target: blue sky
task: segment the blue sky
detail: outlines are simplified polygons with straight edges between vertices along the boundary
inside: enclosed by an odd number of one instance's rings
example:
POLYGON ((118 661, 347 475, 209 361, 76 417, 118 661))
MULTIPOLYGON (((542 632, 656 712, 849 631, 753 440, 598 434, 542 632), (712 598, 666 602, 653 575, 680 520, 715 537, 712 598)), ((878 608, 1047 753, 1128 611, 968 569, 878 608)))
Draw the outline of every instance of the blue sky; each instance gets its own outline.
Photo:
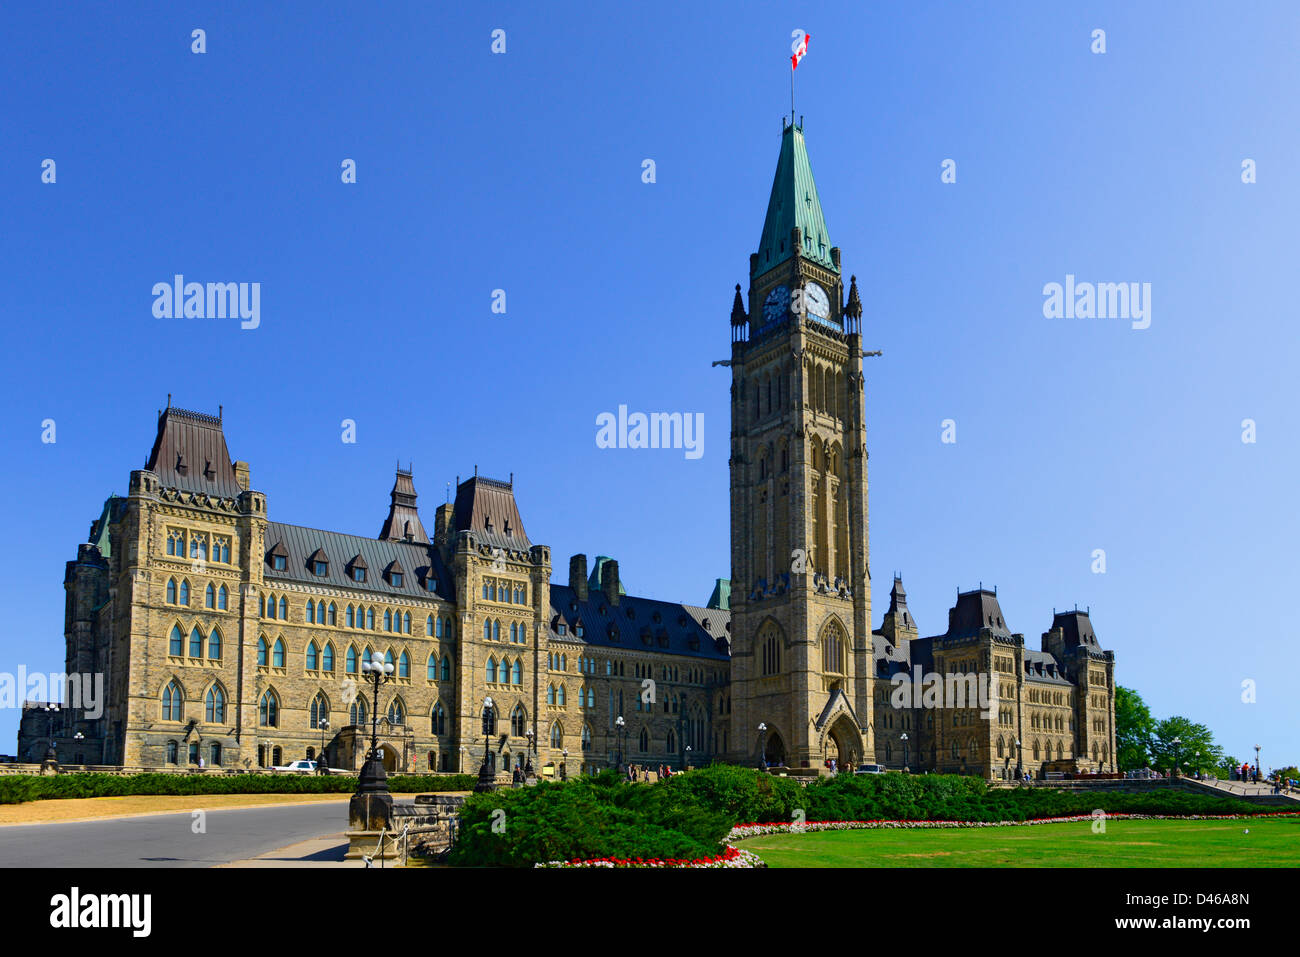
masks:
MULTIPOLYGON (((728 355, 730 298, 757 246, 789 98, 790 31, 812 35, 795 90, 831 238, 864 293, 864 346, 885 351, 867 366, 874 625, 885 609, 891 571, 901 570, 923 634, 942 632, 957 589, 996 584, 1008 624, 1036 648, 1054 607, 1088 606, 1122 684, 1139 689, 1157 713, 1203 720, 1236 757, 1261 744, 1264 764, 1299 761, 1293 601, 1297 568, 1295 258, 1298 10, 1291 4, 944 5, 784 4, 633 5, 160 3, 9 7, 0 16, 0 257, 6 514, 0 671, 62 668, 63 570, 107 497, 144 463, 168 392, 179 407, 224 413, 228 440, 278 520, 375 535, 385 515, 395 460, 411 461, 427 517, 459 474, 513 475, 529 537, 551 546, 559 579, 574 551, 616 556, 630 591, 701 604, 728 567, 728 373, 709 364, 728 355), (261 282, 261 325, 153 317, 151 287, 179 272, 193 280, 261 282), (594 417, 617 408, 703 413, 705 453, 597 449, 594 417), (1043 318, 1043 287, 1066 278, 1151 283, 1152 323, 1043 318), (192 29, 206 29, 207 53, 190 52, 192 29), (342 160, 356 160, 357 184, 340 183, 342 160), (357 421, 357 443, 340 441, 342 419, 357 421), (956 420, 957 443, 940 442, 942 420, 956 420), (939 181, 943 160, 956 160, 957 183, 939 181), (56 160, 57 183, 41 183, 43 159, 56 160), (491 312, 492 290, 506 290, 507 313, 491 312), (57 442, 41 443, 42 420, 56 420, 57 442), (1242 704, 1242 681, 1257 682, 1257 703, 1242 704), (1240 181, 1245 158, 1257 162, 1257 183, 1240 181), (495 28, 506 30, 506 53, 490 52, 495 28), (1089 51, 1096 28, 1106 30, 1106 53, 1089 51), (1256 421, 1257 442, 1241 442, 1245 418, 1256 421), (1096 548, 1106 550, 1106 574, 1091 572, 1096 548), (645 158, 656 161, 656 183, 641 182, 645 158)), ((12 750, 18 714, 0 711, 0 753, 12 750)))

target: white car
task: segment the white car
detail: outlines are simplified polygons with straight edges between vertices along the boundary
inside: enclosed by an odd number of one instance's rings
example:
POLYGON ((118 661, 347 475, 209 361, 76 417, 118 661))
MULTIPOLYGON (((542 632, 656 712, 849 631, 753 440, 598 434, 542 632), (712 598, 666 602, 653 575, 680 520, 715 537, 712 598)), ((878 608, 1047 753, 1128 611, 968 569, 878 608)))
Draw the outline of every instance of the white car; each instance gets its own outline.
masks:
POLYGON ((854 770, 854 775, 863 774, 882 774, 886 772, 886 768, 882 765, 876 764, 868 764, 860 766, 854 770))
MULTIPOLYGON (((317 762, 313 760, 305 760, 296 760, 285 766, 275 766, 270 769, 277 772, 308 773, 312 774, 317 773, 317 762)), ((328 773, 333 774, 351 774, 348 770, 327 768, 328 773)))

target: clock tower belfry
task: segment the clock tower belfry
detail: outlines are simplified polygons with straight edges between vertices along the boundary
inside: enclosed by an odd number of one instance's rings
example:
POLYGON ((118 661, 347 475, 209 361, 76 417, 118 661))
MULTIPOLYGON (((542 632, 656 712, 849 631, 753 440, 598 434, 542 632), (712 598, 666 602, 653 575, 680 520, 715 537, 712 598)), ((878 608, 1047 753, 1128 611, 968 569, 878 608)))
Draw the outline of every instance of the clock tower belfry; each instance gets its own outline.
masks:
POLYGON ((861 340, 861 301, 852 278, 846 300, 838 247, 831 246, 800 124, 784 123, 780 154, 758 249, 750 258, 749 311, 737 286, 732 310, 730 506, 731 524, 731 669, 730 758, 739 763, 786 764, 793 772, 814 773, 828 761, 874 762, 872 649, 868 530, 866 429, 861 340))

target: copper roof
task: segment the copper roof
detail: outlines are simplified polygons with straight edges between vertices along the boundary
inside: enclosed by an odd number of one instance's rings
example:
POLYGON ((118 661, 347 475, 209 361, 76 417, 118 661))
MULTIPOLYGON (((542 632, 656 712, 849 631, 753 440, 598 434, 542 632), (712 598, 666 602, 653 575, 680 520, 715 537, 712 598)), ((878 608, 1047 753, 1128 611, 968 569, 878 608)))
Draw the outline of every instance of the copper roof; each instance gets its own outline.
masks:
POLYGON ((399 468, 396 473, 395 483, 390 496, 390 510, 378 537, 382 540, 397 541, 413 541, 419 543, 428 543, 429 539, 420 519, 417 506, 417 494, 414 488, 412 473, 399 468))
POLYGON ((526 535, 513 492, 513 484, 476 475, 458 485, 454 506, 455 528, 457 532, 470 530, 485 544, 511 549, 527 549, 532 546, 526 535))
POLYGON ((224 436, 221 417, 174 408, 170 406, 159 415, 157 436, 145 468, 155 473, 164 487, 205 493, 223 498, 236 498, 243 490, 237 481, 224 436))

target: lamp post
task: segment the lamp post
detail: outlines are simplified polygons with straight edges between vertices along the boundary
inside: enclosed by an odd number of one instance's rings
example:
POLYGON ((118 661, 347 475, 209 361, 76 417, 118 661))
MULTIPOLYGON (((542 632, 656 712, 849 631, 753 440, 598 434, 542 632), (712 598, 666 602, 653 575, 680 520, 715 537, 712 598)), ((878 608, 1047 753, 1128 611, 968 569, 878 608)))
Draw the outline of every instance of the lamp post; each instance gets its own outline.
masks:
POLYGON ((618 746, 616 764, 621 772, 623 768, 623 744, 626 732, 626 724, 622 714, 616 717, 615 723, 618 746))
POLYGON ((54 717, 59 711, 59 707, 57 703, 47 703, 43 709, 47 714, 47 736, 49 739, 49 745, 45 754, 44 763, 57 763, 57 758, 55 741, 53 735, 53 727, 54 717))
POLYGON ((1182 740, 1176 735, 1171 742, 1174 748, 1174 757, 1173 766, 1171 770, 1171 777, 1177 776, 1178 772, 1178 750, 1182 740))
POLYGON ((327 718, 321 717, 318 721, 318 726, 321 731, 321 747, 318 756, 318 761, 317 770, 319 774, 329 774, 329 769, 325 757, 325 733, 330 727, 330 723, 327 718))
POLYGON ((900 739, 903 745, 904 752, 903 769, 902 769, 904 773, 908 773, 908 747, 907 743, 909 738, 906 732, 905 732, 900 735, 900 739))
POLYGON ((373 657, 362 662, 363 679, 372 684, 372 730, 370 748, 359 778, 359 791, 369 793, 380 792, 387 793, 386 775, 377 738, 377 728, 379 713, 379 702, 378 693, 380 685, 393 679, 394 665, 373 657))
POLYGON ((478 781, 474 789, 474 793, 483 793, 495 791, 495 774, 489 766, 491 739, 495 732, 495 707, 491 697, 486 697, 484 703, 482 714, 482 724, 485 737, 485 749, 483 762, 480 768, 478 781))
POLYGON ((1017 763, 1016 776, 1018 781, 1023 780, 1023 762, 1022 757, 1023 751, 1022 742, 1017 738, 1014 743, 1017 751, 1017 763))
POLYGON ((526 732, 526 736, 528 743, 525 759, 525 765, 524 772, 525 778, 533 777, 535 773, 533 764, 531 758, 536 746, 536 738, 535 731, 530 727, 526 732))
POLYGON ((759 738, 759 766, 760 770, 766 770, 765 745, 765 736, 767 728, 765 723, 761 722, 757 727, 759 738))
MULTIPOLYGON (((80 742, 80 741, 84 740, 84 735, 81 731, 77 731, 73 736, 74 741, 80 742)), ((77 764, 84 764, 84 761, 80 760, 80 755, 77 764)))
POLYGON ((685 747, 685 769, 688 770, 690 769, 690 756, 693 749, 691 745, 687 744, 685 747))
POLYGON ((562 753, 562 762, 560 768, 560 777, 561 781, 567 781, 567 758, 568 752, 566 747, 562 753))
POLYGON ((1256 757, 1255 772, 1257 779, 1260 775, 1260 746, 1255 744, 1254 749, 1256 752, 1256 757))

